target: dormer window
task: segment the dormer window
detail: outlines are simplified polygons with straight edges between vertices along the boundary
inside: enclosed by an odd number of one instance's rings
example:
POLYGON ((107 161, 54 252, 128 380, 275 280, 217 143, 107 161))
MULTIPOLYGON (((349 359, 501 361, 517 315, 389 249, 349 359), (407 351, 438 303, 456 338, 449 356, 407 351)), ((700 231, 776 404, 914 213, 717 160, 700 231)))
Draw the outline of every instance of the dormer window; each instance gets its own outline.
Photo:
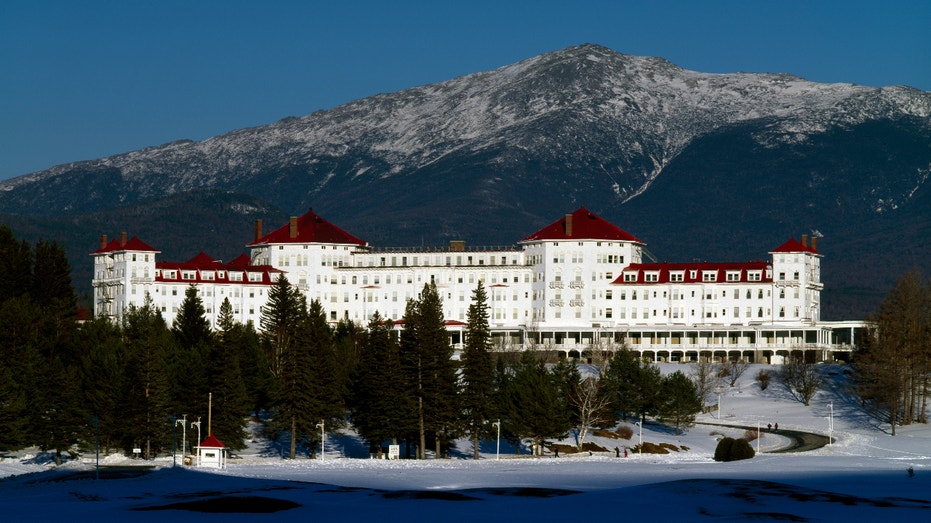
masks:
POLYGON ((726 281, 731 282, 741 281, 740 280, 740 273, 737 271, 728 271, 726 274, 726 281))
POLYGON ((670 275, 670 281, 673 282, 682 282, 684 278, 684 273, 682 272, 671 272, 670 275))
POLYGON ((717 278, 716 277, 717 275, 715 271, 703 271, 702 274, 702 281, 705 282, 715 282, 717 278))
POLYGON ((658 273, 656 272, 647 272, 649 273, 645 273, 645 281, 650 282, 658 282, 658 273))

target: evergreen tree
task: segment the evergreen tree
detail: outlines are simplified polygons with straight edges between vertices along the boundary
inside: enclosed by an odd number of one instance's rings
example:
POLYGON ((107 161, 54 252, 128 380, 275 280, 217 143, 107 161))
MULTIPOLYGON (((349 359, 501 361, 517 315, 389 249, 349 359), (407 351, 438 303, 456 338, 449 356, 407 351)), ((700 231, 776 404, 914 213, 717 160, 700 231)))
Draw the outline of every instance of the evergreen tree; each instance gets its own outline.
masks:
POLYGON ((81 358, 80 367, 83 397, 88 415, 97 418, 96 428, 88 426, 82 438, 87 445, 96 440, 99 432, 100 446, 106 453, 115 440, 117 427, 121 422, 122 413, 118 410, 120 395, 124 389, 126 352, 119 326, 104 318, 90 320, 78 330, 77 337, 81 358))
POLYGON ((353 424, 361 436, 370 445, 370 452, 381 455, 381 444, 387 440, 398 445, 399 439, 414 431, 417 423, 412 395, 407 394, 409 389, 402 369, 399 347, 390 320, 385 320, 376 312, 371 318, 367 334, 363 338, 360 364, 353 380, 352 408, 351 412, 353 424))
POLYGON ((64 247, 55 242, 47 242, 40 239, 36 244, 34 252, 34 263, 31 294, 35 302, 44 310, 50 324, 55 330, 51 335, 64 342, 72 336, 75 325, 74 321, 77 308, 77 300, 72 284, 70 267, 64 247))
POLYGON ((241 378, 246 397, 247 413, 253 413, 257 415, 264 409, 270 406, 274 378, 271 373, 257 333, 251 324, 242 324, 233 320, 233 310, 228 298, 224 298, 219 311, 217 338, 219 346, 224 348, 226 354, 236 358, 240 369, 241 378))
POLYGON ((676 435, 680 434, 680 428, 694 423, 695 417, 702 410, 702 402, 696 385, 682 372, 677 371, 662 378, 659 397, 660 399, 658 413, 660 421, 674 424, 676 435))
POLYGON ((0 225, 0 304, 9 299, 21 297, 29 293, 32 287, 32 277, 33 263, 32 250, 27 242, 17 240, 9 227, 5 225, 0 225))
POLYGON ((453 436, 458 415, 458 407, 456 367, 452 358, 453 350, 450 344, 442 311, 442 303, 435 285, 431 283, 426 285, 416 301, 409 302, 405 316, 405 328, 402 334, 402 347, 415 391, 418 413, 418 431, 420 443, 420 458, 425 458, 426 436, 427 432, 434 434, 437 458, 442 455, 442 441, 453 436))
POLYGON ((313 373, 312 368, 314 364, 311 346, 310 321, 306 309, 301 306, 300 310, 291 309, 289 331, 283 335, 288 339, 279 358, 279 368, 276 405, 277 409, 276 420, 281 427, 290 433, 290 459, 295 459, 297 446, 299 442, 312 437, 318 422, 311 413, 314 406, 314 400, 312 387, 313 373))
POLYGON ((8 298, 0 304, 0 323, 4 331, 2 349, 0 353, 0 369, 4 370, 9 379, 0 386, 3 391, 0 395, 7 399, 0 405, 0 419, 8 420, 4 425, 9 428, 9 432, 3 431, 3 446, 11 448, 20 448, 35 443, 30 431, 33 413, 30 408, 35 402, 35 397, 39 389, 35 373, 43 366, 39 348, 43 342, 40 336, 40 326, 41 311, 27 293, 14 298, 8 298))
POLYGON ((209 322, 206 317, 206 310, 199 295, 197 286, 192 282, 185 291, 185 295, 173 323, 172 332, 181 348, 189 350, 199 346, 204 346, 211 341, 211 331, 209 322))
POLYGON ((544 363, 537 360, 532 351, 525 351, 505 391, 507 402, 505 410, 505 421, 508 431, 522 438, 529 438, 534 443, 534 447, 538 455, 542 455, 544 441, 548 438, 562 438, 566 436, 571 426, 568 406, 561 396, 556 379, 552 373, 548 372, 544 363))
POLYGON ((28 439, 27 408, 26 395, 24 390, 14 378, 12 368, 0 363, 0 451, 16 450, 25 446, 28 439))
MULTIPOLYGON (((343 373, 340 372, 332 330, 327 323, 325 311, 318 300, 313 300, 310 305, 307 316, 300 329, 295 344, 308 352, 311 360, 308 388, 312 400, 305 413, 312 421, 322 423, 325 431, 333 431, 344 426, 346 415, 346 408, 343 401, 346 393, 346 383, 343 379, 343 373)), ((315 456, 319 442, 316 437, 319 431, 314 431, 311 438, 313 442, 311 454, 315 456)))
POLYGON ((292 288, 285 276, 281 274, 273 288, 269 290, 268 300, 262 312, 260 319, 263 346, 271 372, 275 378, 281 377, 283 355, 289 350, 293 335, 306 310, 306 300, 297 288, 292 288))
POLYGON ((165 351, 173 342, 172 335, 165 322, 152 304, 151 297, 147 295, 142 307, 131 307, 124 316, 123 328, 127 352, 125 389, 121 395, 120 411, 122 415, 120 438, 122 447, 128 452, 135 448, 142 448, 144 457, 150 459, 169 446, 174 428, 171 424, 172 416, 170 386, 165 360, 165 351))
POLYGON ((494 403, 489 400, 494 394, 494 368, 491 354, 492 346, 488 314, 487 295, 481 280, 472 294, 472 302, 468 309, 466 337, 462 358, 462 375, 461 396, 464 424, 473 441, 473 459, 479 459, 479 439, 490 435, 491 426, 490 421, 495 415, 494 403))
POLYGON ((658 406, 660 387, 662 380, 659 370, 656 366, 640 361, 636 354, 625 348, 618 351, 612 359, 605 376, 606 386, 615 403, 616 409, 622 412, 624 420, 631 414, 635 414, 642 419, 647 416, 655 414, 658 406))

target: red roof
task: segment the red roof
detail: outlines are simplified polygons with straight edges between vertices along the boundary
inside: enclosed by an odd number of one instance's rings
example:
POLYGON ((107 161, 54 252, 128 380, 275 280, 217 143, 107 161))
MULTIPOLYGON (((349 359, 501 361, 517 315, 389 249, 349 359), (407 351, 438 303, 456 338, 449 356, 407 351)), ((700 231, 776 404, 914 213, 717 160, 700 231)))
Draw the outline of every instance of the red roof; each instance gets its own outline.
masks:
POLYGON ((706 282, 704 275, 710 272, 715 273, 714 283, 749 283, 772 282, 772 274, 767 276, 766 270, 771 264, 761 261, 741 263, 695 263, 673 264, 668 263, 654 264, 629 264, 612 283, 620 285, 627 284, 661 284, 670 283, 670 273, 682 273, 682 280, 675 283, 699 283, 706 282), (760 280, 749 280, 748 271, 758 271, 760 275, 760 280), (739 272, 737 279, 727 280, 727 273, 739 272), (656 274, 656 279, 647 281, 645 276, 649 273, 656 274), (626 276, 632 274, 636 274, 635 281, 627 281, 626 276))
POLYGON ((300 217, 294 218, 287 224, 249 244, 250 245, 292 243, 326 243, 366 245, 366 242, 352 235, 317 215, 310 209, 306 214, 300 217), (292 222, 295 230, 292 232, 292 222))
POLYGON ((545 240, 607 240, 645 243, 583 207, 578 210, 558 220, 521 240, 520 243, 545 240))
POLYGON ((199 446, 202 447, 225 448, 225 445, 221 442, 211 433, 199 446))
POLYGON ((773 250, 772 253, 785 253, 806 252, 815 254, 819 254, 816 248, 805 243, 800 242, 792 238, 790 240, 773 250))
POLYGON ((267 265, 251 265, 251 259, 244 253, 226 265, 202 252, 187 262, 156 262, 156 275, 155 280, 159 282, 204 283, 218 283, 225 284, 230 283, 248 285, 273 285, 282 271, 267 265), (246 276, 241 280, 230 280, 230 273, 263 273, 260 281, 250 281, 246 276), (194 279, 183 279, 180 271, 195 271, 194 279), (169 279, 166 275, 166 271, 176 271, 175 277, 169 279), (211 272, 212 279, 205 279, 202 270, 211 272))
POLYGON ((156 249, 141 241, 135 235, 129 240, 122 245, 120 239, 114 239, 99 249, 93 252, 92 254, 99 254, 123 251, 137 251, 160 252, 156 249))

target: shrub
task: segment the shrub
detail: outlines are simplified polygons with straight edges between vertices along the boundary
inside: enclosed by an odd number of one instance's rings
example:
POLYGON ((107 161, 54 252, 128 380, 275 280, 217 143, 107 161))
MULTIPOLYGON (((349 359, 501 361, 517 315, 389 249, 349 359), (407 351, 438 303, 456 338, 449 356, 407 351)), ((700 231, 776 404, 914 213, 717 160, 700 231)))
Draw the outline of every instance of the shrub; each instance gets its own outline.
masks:
POLYGON ((618 427, 615 432, 617 433, 620 438, 628 440, 632 439, 633 433, 633 429, 628 426, 624 425, 618 427))
POLYGON ((730 450, 734 443, 734 439, 729 437, 725 437, 720 439, 714 453, 714 461, 729 461, 730 450))
POLYGON ((754 441, 762 436, 761 432, 754 428, 746 430, 744 434, 743 439, 749 442, 754 441))
POLYGON ((766 390, 772 378, 770 373, 765 370, 761 369, 757 374, 756 379, 759 384, 761 390, 766 390))
POLYGON ((714 454, 714 460, 725 462, 753 458, 755 453, 749 442, 743 439, 736 439, 725 437, 719 441, 714 454))

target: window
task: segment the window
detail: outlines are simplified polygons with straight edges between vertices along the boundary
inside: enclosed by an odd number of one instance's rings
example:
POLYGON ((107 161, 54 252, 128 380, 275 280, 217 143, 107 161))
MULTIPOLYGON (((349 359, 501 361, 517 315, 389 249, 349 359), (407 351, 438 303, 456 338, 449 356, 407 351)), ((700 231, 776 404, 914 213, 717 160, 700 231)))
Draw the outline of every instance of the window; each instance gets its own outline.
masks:
POLYGON ((605 318, 607 319, 611 319, 613 316, 613 309, 611 308, 607 308, 605 311, 605 318))
POLYGON ((713 282, 717 280, 716 276, 717 276, 716 272, 710 271, 703 271, 702 274, 702 281, 707 282, 713 282))
POLYGON ((624 281, 627 282, 636 282, 637 280, 637 273, 635 272, 625 272, 624 277, 624 281))

